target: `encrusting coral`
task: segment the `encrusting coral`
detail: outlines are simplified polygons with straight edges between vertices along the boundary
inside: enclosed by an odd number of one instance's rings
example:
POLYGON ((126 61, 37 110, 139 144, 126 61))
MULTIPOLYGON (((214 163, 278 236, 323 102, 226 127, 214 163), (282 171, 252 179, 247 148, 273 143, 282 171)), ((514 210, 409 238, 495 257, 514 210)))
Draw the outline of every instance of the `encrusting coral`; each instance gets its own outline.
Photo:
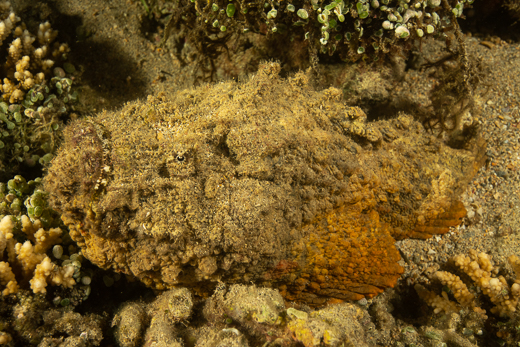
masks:
MULTIPOLYGON (((490 311, 494 314, 501 316, 512 316, 516 311, 520 297, 520 259, 514 255, 508 258, 510 264, 516 274, 516 279, 510 288, 506 280, 503 276, 493 277, 495 268, 492 261, 491 256, 483 252, 478 253, 474 250, 470 250, 469 255, 457 255, 452 260, 457 267, 471 278, 475 285, 481 289, 482 293, 488 296, 491 302, 495 305, 490 311)), ((477 306, 475 295, 469 291, 466 285, 458 276, 446 271, 437 271, 433 276, 443 284, 448 287, 459 304, 463 307, 478 313, 484 319, 488 318, 485 310, 477 306)), ((454 302, 449 300, 447 293, 443 291, 441 297, 423 287, 422 285, 416 283, 415 288, 420 297, 430 306, 434 308, 435 314, 443 311, 447 313, 458 312, 461 307, 454 302)))
POLYGON ((3 79, 3 83, 0 87, 2 94, 2 98, 12 104, 23 101, 27 91, 36 85, 45 81, 47 71, 48 73, 54 64, 53 60, 49 59, 51 56, 58 57, 69 52, 69 47, 65 44, 56 44, 52 52, 49 46, 57 36, 57 32, 53 30, 48 22, 41 24, 36 36, 32 34, 26 29, 24 24, 16 26, 20 19, 12 10, 9 1, 4 1, 0 7, 3 19, 0 25, 0 42, 4 41, 9 35, 13 34, 14 39, 10 44, 8 50, 8 55, 5 67, 7 74, 3 79), (40 47, 36 48, 32 45, 37 38, 40 47))
POLYGON ((410 116, 403 114, 394 119, 369 122, 359 108, 346 106, 341 100, 341 91, 331 87, 318 93, 312 88, 306 73, 284 80, 279 75, 280 65, 267 62, 248 82, 240 83, 231 81, 131 103, 118 112, 104 112, 94 118, 74 122, 65 129, 65 141, 44 179, 45 190, 49 192, 51 205, 59 212, 85 257, 97 265, 135 276, 149 286, 162 289, 182 284, 207 294, 219 280, 227 283, 254 282, 262 285, 278 287, 286 298, 319 305, 331 300, 354 300, 373 296, 394 285, 402 272, 394 240, 410 237, 425 237, 446 232, 466 214, 457 196, 481 164, 481 147, 475 140, 469 150, 452 149, 430 134, 410 116))

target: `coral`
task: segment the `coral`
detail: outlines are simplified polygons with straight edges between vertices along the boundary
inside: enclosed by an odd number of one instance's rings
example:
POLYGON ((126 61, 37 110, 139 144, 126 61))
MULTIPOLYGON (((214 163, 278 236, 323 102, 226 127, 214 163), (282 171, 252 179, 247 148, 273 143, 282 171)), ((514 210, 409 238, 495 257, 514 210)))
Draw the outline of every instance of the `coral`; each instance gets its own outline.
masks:
MULTIPOLYGON (((101 332, 72 322, 73 316, 55 320, 51 318, 45 323, 46 329, 42 328, 43 311, 52 310, 49 303, 69 309, 87 299, 90 293, 91 268, 81 266, 82 257, 75 250, 67 233, 59 225, 59 220, 53 210, 48 207, 46 193, 40 189, 40 178, 28 182, 21 176, 17 176, 5 183, 0 183, 0 282, 2 317, 14 316, 4 324, 0 322, 1 339, 12 338, 15 344, 38 344, 54 346, 76 343, 91 345, 96 345, 101 338, 95 335, 101 332), (55 286, 51 291, 51 300, 43 295, 33 295, 48 293, 48 285, 55 286), (66 339, 50 337, 54 334, 63 336, 70 335, 66 339), (77 336, 74 329, 84 329, 77 336), (92 334, 87 339, 87 333, 92 334), (53 330, 55 327, 59 332, 53 330)), ((87 318, 78 316, 77 322, 87 318)))
POLYGON ((117 112, 103 112, 93 119, 75 121, 65 129, 65 141, 44 179, 45 190, 49 192, 51 206, 59 212, 85 257, 98 266, 135 276, 149 286, 161 289, 182 285, 195 288, 199 294, 210 292, 219 280, 228 283, 255 283, 279 288, 286 298, 321 305, 330 300, 354 300, 373 296, 394 285, 402 271, 393 240, 411 237, 425 238, 447 232, 466 213, 457 197, 481 164, 481 145, 476 141, 467 144, 469 149, 453 149, 431 135, 409 115, 401 114, 395 119, 368 122, 360 108, 346 106, 341 100, 341 91, 331 88, 318 92, 311 87, 308 74, 300 73, 286 80, 279 77, 280 65, 267 62, 257 74, 244 83, 230 81, 130 103, 117 112))
POLYGON ((6 288, 2 291, 3 296, 4 295, 8 295, 9 294, 16 293, 18 290, 18 286, 14 273, 13 273, 11 268, 8 263, 4 262, 0 262, 0 284, 6 288))
POLYGON ((154 316, 151 320, 149 328, 147 330, 144 338, 145 344, 153 344, 158 347, 183 347, 182 341, 176 335, 176 331, 172 328, 172 324, 168 321, 164 319, 164 316, 160 316, 156 318, 154 316))
POLYGON ((103 338, 102 327, 105 321, 101 316, 93 314, 87 314, 83 315, 73 312, 66 308, 57 309, 50 306, 51 304, 41 296, 35 296, 26 292, 19 292, 16 297, 16 304, 10 304, 9 314, 11 317, 11 322, 8 326, 10 334, 17 345, 60 346, 98 346, 103 338))
POLYGON ((57 213, 48 206, 47 193, 41 189, 40 178, 27 182, 22 176, 18 175, 6 183, 0 183, 0 283, 6 287, 2 290, 5 295, 17 292, 19 288, 17 278, 23 283, 22 288, 29 284, 34 293, 45 293, 47 284, 49 283, 67 288, 72 286, 78 281, 88 281, 84 289, 89 292, 90 277, 84 272, 80 272, 81 266, 81 257, 70 250, 71 256, 64 254, 62 238, 67 239, 67 244, 72 243, 67 233, 63 233, 57 213), (52 255, 57 262, 61 260, 62 266, 55 265, 46 253, 52 249, 52 255))
POLYGON ((151 320, 150 325, 147 330, 144 339, 146 344, 152 341, 159 341, 158 346, 177 346, 181 347, 183 344, 181 339, 177 336, 176 329, 173 329, 176 323, 187 324, 193 312, 194 301, 192 293, 186 288, 174 288, 160 295, 148 306, 147 311, 151 320))
POLYGON ((129 347, 154 344, 156 346, 170 346, 181 347, 183 345, 178 336, 178 332, 174 325, 179 322, 187 322, 188 317, 192 314, 192 295, 188 289, 184 288, 175 288, 158 295, 154 301, 148 304, 141 302, 132 302, 124 304, 112 320, 112 327, 115 327, 115 337, 120 347, 129 347))
POLYGON ((71 265, 60 267, 53 263, 45 253, 53 245, 61 242, 60 237, 63 231, 58 228, 53 228, 46 230, 41 227, 41 222, 37 221, 32 223, 28 217, 24 215, 21 217, 22 225, 22 230, 32 241, 27 240, 23 243, 15 243, 13 236, 14 226, 13 217, 9 215, 4 217, 0 222, 0 231, 1 237, 4 241, 5 246, 1 253, 6 249, 9 262, 0 262, 0 267, 3 271, 0 277, 2 279, 1 283, 7 287, 3 290, 3 295, 16 293, 18 289, 18 285, 13 272, 9 264, 20 268, 23 274, 21 282, 30 279, 30 286, 34 293, 45 293, 48 282, 68 288, 74 285, 76 282, 72 276, 75 272, 75 267, 71 265))
POLYGON ((176 335, 175 324, 179 322, 186 322, 192 313, 193 305, 193 300, 191 292, 186 288, 176 288, 164 292, 157 297, 153 302, 147 305, 140 302, 132 302, 124 305, 115 316, 111 325, 116 327, 115 332, 115 336, 118 343, 121 347, 127 347, 140 346, 141 341, 145 346, 153 342, 157 346, 183 346, 176 335))
POLYGON ((182 63, 189 61, 188 54, 181 51, 178 47, 195 47, 198 52, 196 60, 204 78, 212 75, 216 67, 213 60, 222 53, 234 50, 230 47, 243 47, 242 42, 256 42, 265 35, 272 45, 257 51, 268 49, 270 58, 282 59, 283 64, 291 65, 302 59, 299 55, 311 57, 312 65, 316 63, 318 53, 334 56, 344 61, 375 61, 388 54, 396 54, 410 49, 414 45, 414 41, 430 36, 443 37, 452 35, 458 28, 456 24, 457 18, 462 17, 464 8, 470 7, 474 0, 362 0, 358 1, 340 0, 312 0, 294 1, 289 3, 281 1, 231 1, 217 0, 209 2, 201 0, 182 0, 175 3, 170 20, 165 29, 165 40, 171 35, 175 37, 176 44, 172 45, 175 53, 182 63))
MULTIPOLYGON (((483 252, 478 253, 474 250, 470 250, 469 255, 457 255, 452 260, 457 267, 471 278, 474 283, 491 301, 495 306, 490 310, 493 314, 512 317, 516 310, 520 297, 520 259, 516 256, 511 256, 508 260, 516 274, 516 278, 514 283, 510 288, 504 276, 494 277, 495 269, 490 255, 483 252)), ((446 271, 437 271, 434 275, 443 285, 447 286, 459 304, 463 307, 472 310, 480 315, 484 319, 488 318, 485 310, 477 306, 474 294, 469 291, 466 285, 458 276, 446 271)), ((433 307, 435 314, 444 311, 447 313, 459 311, 460 307, 453 302, 449 300, 447 293, 443 292, 441 298, 417 283, 416 284, 415 288, 420 297, 429 305, 433 307)))
POLYGON ((9 214, 17 219, 16 230, 21 230, 22 225, 21 220, 21 215, 27 215, 33 223, 38 219, 44 228, 50 228, 57 227, 60 221, 56 212, 49 207, 47 201, 47 193, 41 190, 41 177, 27 182, 20 174, 14 177, 6 182, 8 183, 0 182, 0 219, 9 214))
POLYGON ((446 313, 457 312, 459 308, 456 303, 449 300, 447 293, 443 291, 441 296, 436 295, 434 292, 429 291, 423 286, 419 284, 415 284, 415 289, 421 299, 425 301, 428 305, 434 308, 434 313, 439 313, 443 311, 446 313))
POLYGON ((6 287, 2 290, 4 295, 16 293, 19 288, 13 268, 19 270, 22 283, 30 279, 30 286, 34 293, 46 293, 47 282, 69 288, 76 283, 72 275, 79 275, 80 263, 66 264, 67 259, 63 258, 64 266, 56 266, 45 253, 53 247, 55 259, 61 259, 63 254, 62 239, 62 229, 58 227, 59 220, 56 216, 56 212, 49 208, 46 197, 47 193, 40 189, 40 178, 27 182, 22 176, 18 175, 6 183, 0 183, 0 259, 4 259, 4 251, 7 250, 7 262, 0 262, 0 283, 6 287))
POLYGON ((164 313, 166 319, 174 323, 179 322, 187 321, 190 317, 194 305, 192 292, 186 288, 176 288, 164 293, 158 297, 150 308, 152 310, 156 310, 164 313))
MULTIPOLYGON (((520 273, 517 273, 517 279, 510 289, 503 275, 496 278, 491 275, 494 269, 491 257, 485 253, 481 253, 471 250, 469 256, 459 255, 453 258, 456 266, 469 275, 476 285, 481 289, 484 294, 488 296, 495 306, 491 310, 491 312, 500 316, 512 315, 516 310, 516 307, 520 298, 520 284, 518 284, 520 277, 520 273)), ((508 261, 517 268, 517 257, 511 256, 508 261)))
POLYGON ((54 335, 64 335, 69 337, 56 339, 49 337, 44 338, 42 343, 49 343, 50 346, 71 346, 75 345, 98 346, 103 339, 102 323, 105 321, 101 316, 94 314, 89 314, 83 315, 73 312, 60 312, 56 310, 49 310, 43 314, 43 319, 45 323, 51 326, 50 332, 54 335))
POLYGON ((69 51, 68 45, 54 42, 57 32, 53 30, 48 22, 41 24, 36 35, 29 32, 25 25, 13 11, 9 1, 3 1, 0 10, 0 45, 12 38, 0 74, 0 94, 3 101, 0 104, 0 167, 3 172, 0 179, 4 179, 17 172, 20 164, 31 166, 47 164, 57 147, 64 123, 74 108, 73 104, 77 99, 77 93, 72 90, 73 66, 65 62, 69 51), (61 66, 67 67, 67 73, 61 66))
POLYGON ((78 262, 74 263, 63 256, 62 237, 63 231, 58 225, 59 220, 56 216, 56 212, 49 208, 46 197, 47 193, 40 189, 40 178, 28 182, 21 176, 17 175, 6 183, 0 183, 0 260, 8 260, 0 262, 0 283, 6 287, 2 290, 4 295, 16 293, 20 287, 16 278, 18 274, 20 283, 29 284, 34 293, 45 293, 47 284, 59 285, 66 288, 73 286, 76 282, 75 278, 80 275, 79 269, 82 265, 78 262), (63 259, 63 266, 56 265, 46 254, 52 247, 55 259, 63 259))
POLYGON ((305 312, 292 309, 287 309, 287 316, 288 318, 287 327, 294 335, 297 340, 307 347, 318 346, 337 346, 346 345, 367 346, 366 342, 355 338, 355 328, 360 328, 358 320, 364 316, 360 309, 352 305, 332 305, 327 308, 307 314, 305 312), (354 344, 352 339, 359 340, 354 344))

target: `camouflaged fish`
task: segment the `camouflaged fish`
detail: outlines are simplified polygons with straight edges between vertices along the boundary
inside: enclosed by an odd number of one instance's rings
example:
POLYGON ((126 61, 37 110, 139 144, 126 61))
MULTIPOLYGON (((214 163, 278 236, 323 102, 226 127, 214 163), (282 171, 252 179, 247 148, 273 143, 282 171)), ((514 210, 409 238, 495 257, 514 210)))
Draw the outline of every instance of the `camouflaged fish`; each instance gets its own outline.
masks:
POLYGON ((304 72, 287 79, 279 77, 279 64, 267 63, 245 83, 225 82, 130 103, 117 112, 103 112, 95 117, 76 121, 66 128, 64 143, 48 171, 44 182, 54 208, 59 211, 85 256, 96 265, 134 276, 150 287, 164 289, 179 285, 190 287, 200 293, 209 293, 218 281, 229 283, 253 283, 278 288, 286 299, 319 305, 336 300, 355 300, 373 296, 394 285, 402 272, 394 240, 411 237, 424 238, 444 233, 465 215, 464 207, 457 198, 478 168, 480 161, 476 151, 453 149, 427 132, 410 116, 402 114, 394 119, 369 122, 360 108, 345 106, 340 89, 331 88, 318 92, 312 88, 304 72))

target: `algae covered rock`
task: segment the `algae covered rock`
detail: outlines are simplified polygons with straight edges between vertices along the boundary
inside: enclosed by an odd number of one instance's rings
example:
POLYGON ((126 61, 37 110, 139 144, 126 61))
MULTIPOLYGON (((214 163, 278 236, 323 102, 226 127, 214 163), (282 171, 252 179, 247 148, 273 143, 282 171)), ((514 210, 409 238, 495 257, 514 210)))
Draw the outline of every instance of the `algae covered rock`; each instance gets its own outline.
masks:
POLYGON ((119 346, 124 347, 134 347, 140 345, 142 335, 146 325, 148 322, 148 318, 142 304, 131 302, 123 306, 115 316, 112 322, 112 327, 115 327, 114 335, 119 346))
POLYGON ((243 334, 238 330, 234 328, 227 328, 225 329, 203 329, 202 331, 201 338, 197 340, 196 347, 249 347, 249 343, 243 334))
POLYGON ((287 309, 287 314, 288 320, 286 324, 289 331, 293 334, 294 338, 302 343, 305 347, 318 346, 349 346, 366 347, 374 344, 370 335, 366 332, 370 330, 370 318, 366 311, 350 303, 343 303, 345 304, 330 305, 320 310, 314 311, 307 315, 304 312, 293 309, 287 309))
POLYGON ((218 286, 213 296, 207 300, 204 309, 204 316, 209 321, 225 321, 229 319, 232 322, 237 322, 246 326, 251 326, 250 322, 271 325, 279 324, 281 320, 281 314, 285 307, 283 298, 277 290, 266 288, 259 288, 255 286, 250 286, 237 284, 232 286, 227 290, 218 286))
POLYGON ((331 88, 316 92, 303 72, 285 80, 278 76, 280 65, 266 62, 256 74, 244 83, 229 81, 130 103, 117 112, 104 112, 92 118, 75 121, 65 129, 65 142, 53 162, 44 181, 53 207, 61 213, 71 235, 88 259, 99 266, 135 276, 149 286, 161 289, 182 285, 207 294, 219 280, 228 283, 255 283, 279 288, 285 299, 321 304, 330 299, 352 300, 373 296, 394 285, 402 272, 394 240, 409 237, 427 237, 445 232, 466 213, 457 197, 479 166, 478 150, 455 150, 429 134, 410 116, 402 114, 394 119, 369 122, 359 108, 346 106, 341 100, 341 91, 331 88))
POLYGON ((286 309, 283 299, 277 290, 249 285, 234 284, 228 288, 224 285, 219 285, 213 295, 206 301, 203 312, 205 320, 221 334, 209 333, 203 329, 200 333, 201 337, 196 345, 210 337, 224 336, 223 332, 235 332, 234 336, 238 337, 244 334, 250 338, 249 342, 253 345, 259 345, 265 341, 272 341, 274 345, 289 346, 302 344, 307 347, 318 346, 369 346, 368 340, 374 339, 370 333, 369 316, 367 312, 354 304, 347 303, 331 305, 319 310, 311 311, 308 307, 304 307, 305 311, 296 309, 292 307, 286 309))
POLYGON ((183 346, 182 342, 177 336, 178 330, 174 327, 177 322, 185 325, 192 312, 193 302, 191 292, 186 288, 174 288, 160 294, 154 301, 148 304, 141 302, 133 302, 125 303, 119 310, 112 321, 112 327, 114 327, 114 336, 119 347, 129 347, 153 345, 158 347, 162 346, 179 347, 183 346))

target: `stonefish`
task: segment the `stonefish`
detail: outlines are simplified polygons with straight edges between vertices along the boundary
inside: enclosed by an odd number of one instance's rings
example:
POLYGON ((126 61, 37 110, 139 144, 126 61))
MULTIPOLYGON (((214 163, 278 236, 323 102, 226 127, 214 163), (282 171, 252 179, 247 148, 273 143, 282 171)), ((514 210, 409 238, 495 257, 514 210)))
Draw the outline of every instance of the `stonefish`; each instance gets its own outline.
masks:
POLYGON ((95 117, 76 121, 65 129, 65 141, 49 169, 44 188, 51 193, 51 204, 58 210, 84 255, 96 265, 134 276, 149 286, 160 289, 183 285, 202 293, 209 293, 218 281, 229 283, 255 283, 278 288, 286 298, 320 306, 330 300, 354 300, 373 296, 394 285, 402 272, 394 240, 411 237, 424 238, 444 233, 466 213, 457 197, 478 168, 478 151, 452 149, 426 131, 410 116, 402 114, 394 119, 369 122, 361 109, 344 105, 341 91, 333 87, 319 92, 312 88, 305 72, 286 79, 279 77, 279 64, 267 63, 245 83, 225 82, 129 103, 117 112, 103 112, 95 117))

